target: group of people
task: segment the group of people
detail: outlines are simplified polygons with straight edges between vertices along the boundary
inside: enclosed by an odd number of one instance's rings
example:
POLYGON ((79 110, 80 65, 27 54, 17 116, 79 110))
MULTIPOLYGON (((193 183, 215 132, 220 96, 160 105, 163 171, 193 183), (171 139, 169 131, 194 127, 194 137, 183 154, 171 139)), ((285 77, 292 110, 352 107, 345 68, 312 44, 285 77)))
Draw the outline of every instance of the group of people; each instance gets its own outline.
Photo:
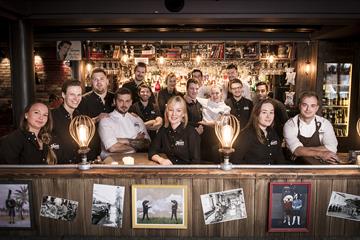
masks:
POLYGON ((51 110, 45 104, 38 102, 29 105, 24 111, 19 129, 1 139, 0 152, 1 150, 0 162, 8 164, 63 164, 80 162, 77 144, 71 137, 68 129, 72 118, 80 114, 89 116, 96 124, 97 131, 90 145, 89 159, 96 159, 99 155, 103 159, 116 153, 147 152, 149 159, 162 165, 220 162, 219 144, 215 135, 214 126, 219 116, 226 113, 234 115, 240 121, 241 131, 234 145, 235 152, 231 155, 231 162, 238 164, 270 164, 285 163, 283 140, 294 157, 314 157, 330 163, 336 163, 337 140, 331 122, 316 114, 319 108, 319 98, 314 92, 303 92, 299 99, 299 114, 289 120, 284 104, 269 97, 269 86, 264 82, 257 82, 256 87, 256 98, 251 98, 249 84, 238 79, 237 67, 231 63, 227 68, 228 80, 221 85, 206 86, 203 82, 201 69, 194 69, 187 83, 185 96, 176 90, 176 74, 170 73, 166 78, 166 86, 156 96, 144 80, 147 69, 146 63, 138 63, 134 70, 134 78, 126 83, 114 93, 109 92, 109 82, 105 70, 96 67, 91 73, 92 91, 83 95, 80 81, 71 80, 65 81, 62 87, 63 105, 51 110))

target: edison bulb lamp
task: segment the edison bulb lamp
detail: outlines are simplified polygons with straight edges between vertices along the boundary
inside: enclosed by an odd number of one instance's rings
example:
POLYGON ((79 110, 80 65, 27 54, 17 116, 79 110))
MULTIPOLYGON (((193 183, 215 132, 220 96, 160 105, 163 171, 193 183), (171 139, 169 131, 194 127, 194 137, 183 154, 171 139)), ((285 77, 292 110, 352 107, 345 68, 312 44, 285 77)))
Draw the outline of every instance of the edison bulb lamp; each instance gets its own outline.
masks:
POLYGON ((79 151, 78 151, 81 156, 81 162, 79 165, 79 169, 84 170, 90 169, 90 165, 87 161, 87 153, 90 151, 89 144, 95 133, 95 125, 91 118, 87 116, 83 115, 81 115, 74 118, 73 118, 69 126, 69 130, 70 134, 79 146, 79 151))
POLYGON ((232 165, 229 160, 230 154, 235 151, 232 147, 232 146, 239 133, 240 129, 240 124, 236 117, 230 114, 222 114, 217 120, 215 126, 215 133, 221 144, 221 148, 218 150, 224 154, 224 161, 221 165, 222 170, 228 170, 232 169, 232 165))

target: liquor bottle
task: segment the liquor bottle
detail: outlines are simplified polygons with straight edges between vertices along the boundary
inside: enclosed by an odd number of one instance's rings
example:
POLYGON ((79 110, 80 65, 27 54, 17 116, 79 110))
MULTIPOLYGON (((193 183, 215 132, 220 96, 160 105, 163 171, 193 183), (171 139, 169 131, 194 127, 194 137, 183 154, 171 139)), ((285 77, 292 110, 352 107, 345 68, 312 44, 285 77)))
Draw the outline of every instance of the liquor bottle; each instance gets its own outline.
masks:
POLYGON ((158 80, 155 85, 155 92, 159 92, 161 89, 160 85, 159 80, 158 80))

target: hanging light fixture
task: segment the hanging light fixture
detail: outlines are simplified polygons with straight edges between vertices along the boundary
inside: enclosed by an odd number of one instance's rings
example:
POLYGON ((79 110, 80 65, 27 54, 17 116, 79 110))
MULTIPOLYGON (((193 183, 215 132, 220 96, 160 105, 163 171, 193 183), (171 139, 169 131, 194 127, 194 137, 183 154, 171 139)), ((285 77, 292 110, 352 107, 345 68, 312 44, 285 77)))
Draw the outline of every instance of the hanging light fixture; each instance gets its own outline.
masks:
POLYGON ((87 116, 83 115, 79 115, 72 119, 72 120, 69 126, 69 130, 70 134, 79 146, 79 150, 78 151, 80 155, 81 153, 81 162, 79 165, 79 169, 82 170, 86 170, 90 168, 90 164, 87 160, 87 156, 86 154, 91 150, 88 146, 95 133, 95 125, 91 118, 87 116))
POLYGON ((240 124, 236 117, 230 114, 222 114, 217 120, 215 124, 215 131, 216 135, 220 142, 222 147, 218 150, 224 154, 224 161, 221 165, 221 169, 226 170, 230 170, 232 169, 232 165, 229 160, 229 158, 230 154, 235 151, 232 147, 232 146, 239 133, 240 129, 240 124))

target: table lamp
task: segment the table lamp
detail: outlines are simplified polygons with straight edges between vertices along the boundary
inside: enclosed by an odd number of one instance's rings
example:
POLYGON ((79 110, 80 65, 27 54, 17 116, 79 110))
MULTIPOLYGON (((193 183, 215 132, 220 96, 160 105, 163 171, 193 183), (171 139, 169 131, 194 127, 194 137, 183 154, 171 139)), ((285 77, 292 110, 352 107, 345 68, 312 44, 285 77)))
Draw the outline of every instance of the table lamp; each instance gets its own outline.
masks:
POLYGON ((86 170, 90 168, 90 164, 87 160, 87 156, 86 154, 91 150, 88 146, 95 133, 95 125, 91 118, 87 116, 83 115, 79 115, 72 119, 72 120, 69 126, 69 131, 72 137, 76 142, 79 146, 79 150, 78 152, 81 156, 81 162, 79 165, 79 169, 82 170, 86 170))
POLYGON ((224 154, 224 161, 221 165, 221 169, 226 170, 230 170, 232 169, 232 165, 229 161, 229 157, 231 153, 235 151, 232 147, 233 144, 240 131, 240 124, 236 117, 230 114, 222 114, 217 120, 215 124, 215 133, 221 144, 221 148, 218 150, 224 154))

